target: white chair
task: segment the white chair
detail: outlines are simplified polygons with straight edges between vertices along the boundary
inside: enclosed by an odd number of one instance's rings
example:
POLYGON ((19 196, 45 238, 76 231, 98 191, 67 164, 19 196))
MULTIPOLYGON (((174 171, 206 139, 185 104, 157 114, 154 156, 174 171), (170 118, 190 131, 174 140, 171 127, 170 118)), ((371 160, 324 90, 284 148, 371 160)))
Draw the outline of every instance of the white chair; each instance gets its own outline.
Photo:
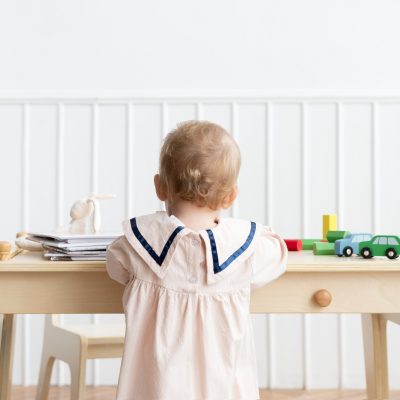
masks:
POLYGON ((71 373, 71 400, 84 400, 86 363, 86 359, 122 357, 125 331, 125 325, 122 324, 80 325, 59 326, 59 316, 54 314, 45 316, 45 324, 42 357, 39 376, 39 381, 36 400, 47 400, 48 396, 52 369, 55 359, 61 360, 65 362, 69 365, 71 373))

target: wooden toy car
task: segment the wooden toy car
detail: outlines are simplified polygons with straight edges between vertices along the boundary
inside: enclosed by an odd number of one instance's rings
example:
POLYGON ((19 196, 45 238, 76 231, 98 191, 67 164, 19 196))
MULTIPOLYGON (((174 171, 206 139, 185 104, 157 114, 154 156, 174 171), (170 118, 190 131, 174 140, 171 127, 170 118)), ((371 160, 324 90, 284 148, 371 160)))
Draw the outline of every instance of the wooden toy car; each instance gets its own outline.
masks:
POLYGON ((364 258, 371 258, 374 256, 385 256, 390 259, 394 259, 399 257, 400 251, 400 240, 398 236, 376 235, 372 239, 368 241, 364 241, 359 243, 360 253, 364 258))
POLYGON ((344 239, 339 239, 335 241, 335 254, 339 256, 343 256, 349 257, 353 254, 359 254, 359 243, 364 241, 368 241, 372 239, 372 234, 368 233, 353 233, 355 234, 350 234, 343 238, 344 239))

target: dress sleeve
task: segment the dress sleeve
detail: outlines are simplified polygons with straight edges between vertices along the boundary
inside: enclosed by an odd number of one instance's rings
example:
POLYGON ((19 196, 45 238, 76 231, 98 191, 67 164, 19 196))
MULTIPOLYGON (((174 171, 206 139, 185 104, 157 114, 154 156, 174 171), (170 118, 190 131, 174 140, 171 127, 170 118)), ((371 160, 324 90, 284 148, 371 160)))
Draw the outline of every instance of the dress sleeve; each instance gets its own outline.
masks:
POLYGON ((251 288, 252 290, 263 286, 268 283, 277 278, 285 272, 287 260, 288 252, 286 245, 282 238, 271 230, 271 228, 266 226, 262 226, 261 231, 257 237, 256 247, 252 256, 252 273, 251 288))
POLYGON ((128 283, 130 279, 130 275, 128 270, 118 258, 118 254, 121 250, 119 244, 120 239, 116 239, 108 248, 106 254, 106 268, 109 276, 114 280, 124 285, 128 283))

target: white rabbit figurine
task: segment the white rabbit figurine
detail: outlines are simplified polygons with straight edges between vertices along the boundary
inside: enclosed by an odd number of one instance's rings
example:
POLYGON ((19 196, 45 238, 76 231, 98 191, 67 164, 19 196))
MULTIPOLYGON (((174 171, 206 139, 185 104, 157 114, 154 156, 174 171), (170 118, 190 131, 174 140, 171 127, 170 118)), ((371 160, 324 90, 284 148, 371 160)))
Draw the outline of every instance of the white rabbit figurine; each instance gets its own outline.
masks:
POLYGON ((115 198, 115 195, 106 195, 102 196, 98 195, 92 195, 87 198, 81 199, 75 202, 72 207, 70 212, 71 220, 69 226, 56 230, 59 232, 65 232, 79 234, 92 234, 100 232, 101 219, 98 199, 108 199, 115 198))

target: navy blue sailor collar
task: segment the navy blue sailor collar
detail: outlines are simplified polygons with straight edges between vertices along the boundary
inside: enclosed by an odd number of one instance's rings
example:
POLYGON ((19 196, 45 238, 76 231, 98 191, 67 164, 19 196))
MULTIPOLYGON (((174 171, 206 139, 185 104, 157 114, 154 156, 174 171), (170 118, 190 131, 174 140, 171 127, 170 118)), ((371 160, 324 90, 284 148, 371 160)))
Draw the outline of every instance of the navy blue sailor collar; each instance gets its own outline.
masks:
POLYGON ((233 266, 239 260, 243 261, 251 254, 257 227, 255 223, 250 221, 231 218, 218 218, 216 227, 204 230, 194 231, 186 227, 175 215, 169 215, 164 211, 159 211, 153 214, 133 218, 123 223, 124 233, 130 244, 161 280, 165 275, 168 266, 177 248, 181 238, 190 233, 196 233, 202 238, 206 252, 207 282, 211 283, 221 279, 231 271, 233 266))
POLYGON ((254 240, 257 229, 257 224, 251 221, 226 217, 228 218, 221 218, 219 223, 216 228, 204 230, 199 232, 204 241, 206 249, 207 277, 207 282, 212 283, 222 279, 231 273, 235 271, 235 267, 238 262, 244 262, 252 253, 255 241, 254 240))
POLYGON ((158 211, 152 214, 135 217, 122 223, 124 234, 130 244, 157 276, 162 279, 165 275, 170 262, 181 238, 189 232, 175 216, 170 216, 164 211, 158 211))

